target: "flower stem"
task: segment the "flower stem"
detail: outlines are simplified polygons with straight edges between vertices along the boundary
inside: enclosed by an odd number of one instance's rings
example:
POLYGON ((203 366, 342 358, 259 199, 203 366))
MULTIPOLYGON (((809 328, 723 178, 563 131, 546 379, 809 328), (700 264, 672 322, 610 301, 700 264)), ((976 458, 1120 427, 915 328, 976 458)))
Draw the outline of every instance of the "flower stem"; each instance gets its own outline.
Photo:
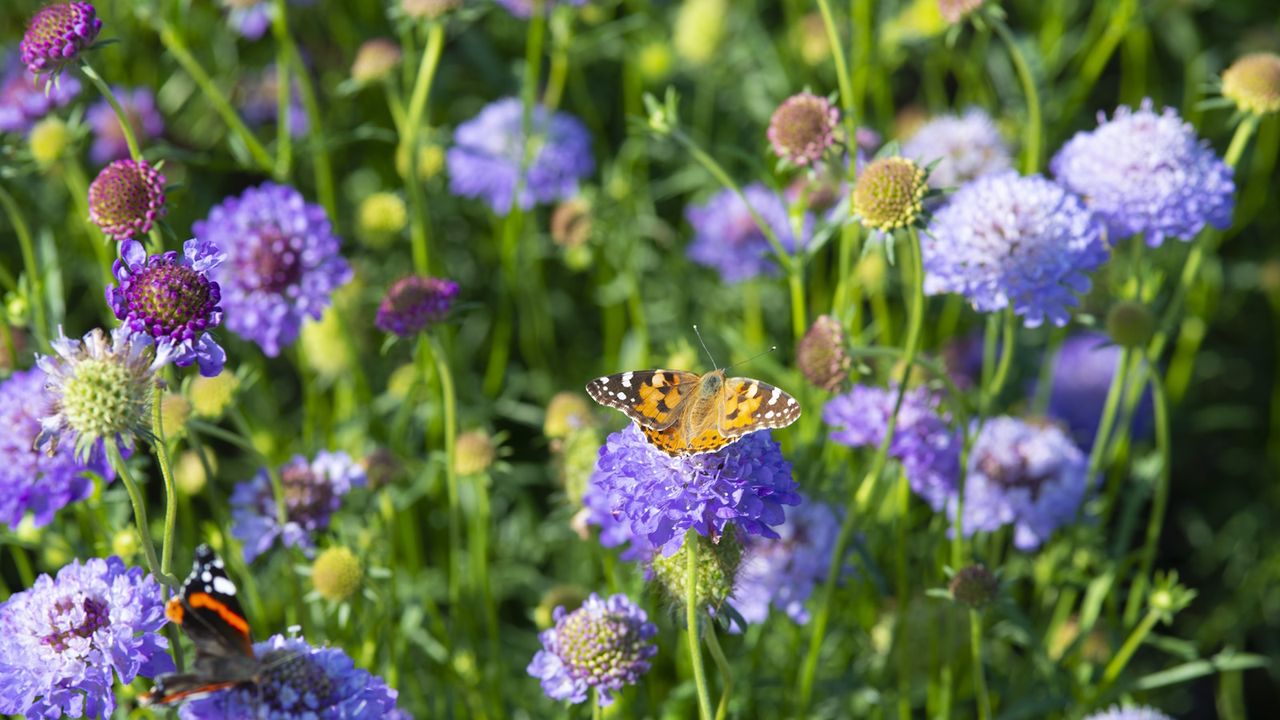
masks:
POLYGON ((417 72, 410 98, 408 110, 400 130, 401 140, 398 152, 404 154, 407 171, 405 179, 411 207, 414 216, 410 231, 415 272, 423 274, 429 273, 429 253, 428 220, 426 214, 426 200, 422 194, 418 163, 419 148, 418 141, 431 89, 442 52, 444 37, 444 25, 433 22, 428 29, 427 42, 417 72))
POLYGON ((978 711, 979 720, 991 720, 991 704, 985 677, 985 672, 983 662, 981 617, 978 611, 970 609, 969 616, 974 688, 978 711))
MULTIPOLYGON (((847 140, 850 144, 855 143, 856 121, 856 110, 854 93, 842 42, 828 0, 818 0, 818 5, 831 50, 839 87, 841 103, 844 111, 844 122, 846 130, 847 140)), ((855 172, 851 162, 849 173, 855 172)))
POLYGON ((1042 129, 1041 105, 1035 80, 1026 59, 1006 23, 993 12, 986 18, 1006 47, 1022 88, 1027 105, 1028 114, 1026 131, 1024 135, 1024 152, 1021 172, 1028 175, 1035 173, 1040 165, 1042 129))
POLYGON ((30 291, 36 340, 39 345, 43 346, 50 336, 45 304, 43 276, 37 260, 32 236, 18 205, 13 198, 4 188, 0 186, 0 202, 4 207, 14 231, 18 238, 24 265, 31 287, 30 291))
POLYGON ((714 624, 709 624, 707 628, 706 641, 714 661, 720 671, 723 682, 723 688, 720 700, 716 709, 715 720, 724 720, 727 714, 733 687, 732 669, 719 643, 715 629, 714 624))
MULTIPOLYGON (((324 126, 324 117, 321 113, 315 87, 299 52, 291 36, 286 32, 283 39, 293 73, 297 80, 299 92, 304 110, 308 118, 308 132, 310 148, 315 170, 316 195, 320 203, 325 209, 330 221, 336 225, 339 221, 334 176, 324 126)), ((278 80, 284 83, 284 75, 279 75, 278 80)), ((277 72, 282 74, 283 70, 278 68, 277 72)))
POLYGON ((177 498, 163 425, 162 389, 158 382, 153 392, 152 413, 152 431, 155 437, 152 445, 163 479, 166 500, 161 563, 162 572, 168 575, 172 573, 172 559, 176 522, 177 498))
POLYGON ((460 490, 455 466, 457 422, 456 395, 452 375, 443 349, 433 336, 426 336, 425 344, 434 362, 439 381, 444 411, 445 468, 449 513, 449 526, 451 569, 449 587, 450 602, 456 607, 460 599, 461 562, 460 557, 462 547, 460 490))
MULTIPOLYGON (((1134 586, 1130 592, 1124 616, 1125 623, 1130 624, 1136 620, 1142 598, 1145 594, 1146 583, 1153 566, 1159 538, 1161 533, 1168 503, 1172 459, 1167 398, 1163 380, 1151 372, 1150 386, 1152 391, 1156 444, 1161 459, 1159 472, 1156 479, 1147 531, 1134 586)), ((1151 364, 1148 357, 1145 364, 1151 364)))
POLYGON ((292 135, 290 126, 291 104, 291 85, 289 79, 289 47, 291 42, 289 37, 286 0, 275 0, 272 27, 276 42, 277 102, 277 130, 275 176, 281 178, 288 178, 291 172, 292 156, 292 135))
POLYGON ((697 693, 700 720, 712 720, 713 716, 711 708, 710 694, 701 652, 699 633, 699 618, 697 598, 698 564, 698 536, 696 531, 691 529, 686 534, 685 541, 686 557, 685 610, 688 635, 688 645, 697 693))
MULTIPOLYGON (((990 377, 985 377, 980 396, 979 415, 984 419, 990 415, 993 406, 1002 391, 1010 370, 1015 349, 1016 316, 1011 306, 1003 312, 1001 331, 1001 345, 998 349, 999 358, 990 377)), ((995 349, 989 347, 992 343, 988 340, 986 351, 987 355, 995 349)))
POLYGON ((120 104, 111 88, 85 60, 81 59, 80 64, 81 71, 99 91, 113 110, 129 150, 130 157, 135 162, 141 162, 142 156, 137 139, 128 116, 120 104))
POLYGON ((115 441, 108 440, 103 443, 111 466, 125 484, 134 510, 135 522, 149 568, 158 581, 171 587, 176 587, 180 584, 178 580, 162 570, 150 533, 146 513, 145 501, 126 464, 115 441))
POLYGON ((1156 609, 1150 609, 1139 624, 1135 627, 1119 650, 1105 668, 1102 679, 1094 693, 1095 698, 1102 696, 1112 685, 1126 667, 1129 661, 1159 620, 1161 615, 1156 609))

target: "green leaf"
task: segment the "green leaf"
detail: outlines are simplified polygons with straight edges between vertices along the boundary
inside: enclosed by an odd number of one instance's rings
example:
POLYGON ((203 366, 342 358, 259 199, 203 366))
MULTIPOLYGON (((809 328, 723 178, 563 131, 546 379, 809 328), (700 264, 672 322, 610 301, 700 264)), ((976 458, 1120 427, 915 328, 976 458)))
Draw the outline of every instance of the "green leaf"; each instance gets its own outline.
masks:
POLYGON ((1217 673, 1269 667, 1271 662, 1265 657, 1253 654, 1220 653, 1212 658, 1184 663, 1165 670, 1150 674, 1138 679, 1133 685, 1134 690, 1149 690, 1178 684, 1217 673))

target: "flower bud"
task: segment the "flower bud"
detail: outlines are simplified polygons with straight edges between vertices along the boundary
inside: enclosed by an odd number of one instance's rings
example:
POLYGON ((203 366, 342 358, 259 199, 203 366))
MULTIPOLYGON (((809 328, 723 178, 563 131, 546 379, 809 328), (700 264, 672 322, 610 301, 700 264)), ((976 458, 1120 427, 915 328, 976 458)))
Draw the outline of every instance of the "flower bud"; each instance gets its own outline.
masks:
POLYGON ((994 574, 983 565, 971 565, 960 570, 952 577, 949 587, 953 597, 957 602, 972 609, 980 610, 992 603, 997 597, 999 589, 999 583, 994 574))
MULTIPOLYGON (((173 469, 175 484, 180 491, 189 496, 194 496, 200 494, 206 486, 208 479, 204 464, 196 451, 188 450, 179 455, 173 469)), ((212 470, 216 471, 216 455, 209 454, 207 458, 212 470)))
POLYGON ((1252 53, 1237 59, 1222 75, 1222 95, 1233 101, 1240 110, 1259 115, 1280 112, 1280 55, 1273 53, 1252 53))
POLYGON ((385 248, 393 236, 404 230, 408 223, 408 215, 406 203, 399 195, 389 192, 377 192, 369 195, 361 203, 359 209, 359 227, 362 236, 374 247, 385 248))
POLYGON ((543 427, 544 434, 549 438, 562 438, 579 428, 591 425, 591 408, 580 392, 564 391, 553 396, 547 407, 543 427))
POLYGON ((357 52, 351 71, 352 79, 358 83, 364 84, 379 81, 389 76, 392 71, 400 65, 402 57, 401 48, 394 42, 385 38, 373 38, 363 43, 357 52))
POLYGON ((834 143, 840 115, 838 110, 825 98, 805 92, 790 97, 775 110, 768 126, 767 135, 775 154, 779 157, 801 166, 817 162, 834 143))
POLYGON ((330 547, 319 554, 313 562, 311 579, 315 589, 321 597, 334 602, 339 602, 349 599, 359 590, 363 577, 363 571, 359 560, 352 551, 344 547, 330 547))
POLYGON ((55 116, 50 116, 41 120, 30 130, 28 138, 29 147, 33 158, 44 167, 60 159, 66 151, 73 138, 72 134, 66 122, 55 116))
POLYGON ((815 320, 798 345, 796 363, 806 379, 817 387, 830 392, 835 390, 847 376, 852 360, 845 354, 843 332, 839 322, 831 315, 821 315, 815 320))
POLYGON ((1106 319, 1107 331, 1113 341, 1122 347, 1137 348, 1145 347, 1151 340, 1155 329, 1155 317, 1145 304, 1134 301, 1123 301, 1113 306, 1108 313, 1106 319))
POLYGON ((235 398, 239 385, 239 381, 234 372, 225 371, 214 377, 194 377, 190 387, 190 397, 193 411, 196 416, 207 419, 219 419, 235 398))
POLYGON ((689 538, 697 543, 697 571, 696 602, 699 608, 718 608, 732 592, 734 581, 742 555, 742 543, 737 537, 732 525, 728 525, 724 534, 715 542, 704 536, 693 533, 673 555, 666 556, 661 552, 654 553, 651 566, 656 579, 676 603, 683 605, 686 599, 688 550, 689 538))
POLYGON ((457 437, 455 447, 455 470, 458 475, 465 476, 480 474, 487 470, 492 464, 496 455, 496 449, 492 439, 484 430, 473 430, 461 434, 457 437))

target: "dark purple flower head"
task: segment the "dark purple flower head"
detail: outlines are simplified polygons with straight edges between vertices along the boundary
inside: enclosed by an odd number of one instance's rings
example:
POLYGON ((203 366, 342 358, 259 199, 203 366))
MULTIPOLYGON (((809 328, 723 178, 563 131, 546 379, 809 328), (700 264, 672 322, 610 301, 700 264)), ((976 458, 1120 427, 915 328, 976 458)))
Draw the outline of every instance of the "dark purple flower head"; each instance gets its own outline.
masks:
POLYGON ((303 640, 276 635, 254 645, 254 653, 264 661, 266 669, 255 686, 230 689, 186 702, 178 713, 181 720, 317 720, 323 718, 342 718, 346 720, 379 720, 396 716, 397 691, 387 686, 382 679, 356 667, 352 659, 339 648, 311 646, 303 640))
MULTIPOLYGON (((924 386, 908 389, 899 412, 894 436, 889 448, 889 456, 901 462, 912 490, 936 510, 941 509, 955 489, 960 469, 961 434, 950 426, 951 418, 940 406, 941 397, 924 386)), ((848 392, 829 401, 823 411, 823 421, 833 428, 830 436, 833 441, 853 447, 876 447, 882 442, 897 399, 897 388, 885 388, 857 385, 848 392)))
POLYGON ((21 61, 34 73, 58 73, 67 65, 75 61, 81 53, 92 45, 102 26, 101 20, 97 18, 94 6, 87 2, 61 2, 44 6, 32 17, 20 45, 21 61))
POLYGON ((1011 172, 982 177, 963 186, 937 214, 921 239, 925 276, 924 287, 927 294, 957 293, 965 296, 976 310, 989 313, 1011 306, 1027 327, 1037 327, 1047 320, 1060 327, 1070 319, 1069 309, 1078 303, 1076 294, 1090 289, 1089 274, 1110 257, 1103 226, 1078 198, 1042 176, 1023 177, 1011 172))
MULTIPOLYGON (((90 149, 90 157, 95 163, 104 164, 117 159, 129 157, 129 148, 118 118, 108 102, 103 98, 87 111, 86 120, 91 128, 94 139, 90 149)), ((156 107, 154 95, 150 89, 141 86, 130 90, 117 86, 113 90, 141 146, 145 146, 150 140, 161 136, 165 129, 164 120, 156 107)))
POLYGON ((778 527, 779 536, 776 540, 753 536, 746 539, 743 557, 729 602, 747 623, 763 623, 767 618, 771 606, 781 610, 796 623, 805 624, 809 618, 806 603, 814 587, 826 579, 832 552, 840 529, 839 519, 830 506, 806 499, 798 505, 786 509, 786 521, 778 527))
MULTIPOLYGON (((702 205, 687 207, 686 216, 694 231, 694 238, 687 251, 688 255, 694 262, 717 270, 723 281, 731 283, 777 273, 777 265, 771 257, 773 248, 738 194, 727 189, 719 192, 702 205)), ((742 190, 747 200, 778 238, 785 250, 792 252, 808 243, 813 226, 813 217, 807 213, 803 215, 798 236, 793 230, 786 206, 779 195, 760 183, 753 183, 742 190)))
POLYGON ((0 132, 25 132, 54 108, 66 105, 79 93, 81 86, 77 78, 70 75, 60 78, 55 84, 50 78, 33 75, 25 65, 20 62, 16 53, 10 53, 5 58, 0 79, 0 132))
POLYGON ((93 493, 94 485, 89 474, 95 473, 110 480, 113 476, 101 448, 95 448, 85 463, 77 459, 72 445, 63 446, 51 455, 34 448, 41 429, 41 419, 50 413, 52 402, 43 389, 48 379, 40 369, 34 369, 16 372, 6 380, 0 382, 0 431, 0 523, 14 529, 29 511, 36 527, 51 523, 56 512, 67 505, 84 499, 93 493))
POLYGON ((734 523, 744 535, 779 536, 771 527, 785 521, 783 506, 799 504, 800 499, 790 466, 767 431, 756 432, 715 452, 683 457, 670 457, 650 444, 633 423, 610 435, 601 449, 591 483, 608 497, 608 512, 631 528, 632 534, 643 538, 669 556, 679 548, 688 529, 713 538, 722 534, 727 524, 734 523))
POLYGON ((1208 224, 1223 230, 1231 225, 1234 207, 1233 172, 1171 107, 1157 114, 1148 98, 1136 111, 1122 105, 1109 121, 1100 113, 1098 129, 1078 133, 1060 149, 1049 165, 1060 184, 1086 199, 1087 205, 1105 221, 1111 243, 1142 232, 1150 246, 1159 246, 1167 236, 1190 241, 1208 224))
POLYGON ((113 271, 119 284, 106 290, 107 301, 117 318, 132 331, 152 337, 158 348, 166 349, 176 366, 183 367, 198 363, 201 375, 211 377, 220 374, 227 355, 209 331, 221 324, 223 316, 220 285, 211 279, 211 271, 222 263, 226 255, 213 243, 193 239, 185 242, 183 255, 174 251, 148 256, 142 244, 128 239, 121 246, 121 258, 114 262, 113 271))
MULTIPOLYGON (((522 132, 523 105, 518 98, 505 98, 489 104, 476 116, 458 126, 455 132, 455 145, 446 153, 451 193, 463 197, 482 199, 497 213, 504 214, 510 210, 518 185, 526 147, 522 132)), ((540 105, 532 109, 531 127, 533 135, 528 144, 527 170, 518 200, 520 208, 527 210, 540 203, 549 203, 577 195, 580 180, 595 171, 590 134, 582 123, 567 113, 549 111, 540 105)))
POLYGON ((36 718, 74 717, 107 718, 115 712, 114 684, 117 678, 126 685, 139 676, 148 677, 174 670, 166 639, 158 631, 166 623, 159 584, 139 568, 127 568, 118 557, 74 561, 60 570, 56 579, 41 574, 30 589, 14 594, 0 606, 0 632, 5 650, 0 657, 0 713, 36 718))
POLYGON ((657 633, 656 625, 648 621, 645 611, 620 593, 603 600, 593 592, 578 609, 567 613, 564 607, 557 607, 553 614, 555 626, 539 634, 543 649, 536 654, 526 670, 529 674, 540 679, 543 690, 550 698, 577 704, 586 701, 590 690, 597 690, 599 706, 612 704, 613 694, 637 682, 650 667, 649 659, 658 653, 651 640, 657 633))
POLYGON ((230 197, 211 210, 208 218, 193 225, 196 238, 212 243, 226 253, 228 259, 214 270, 214 279, 221 285, 228 329, 257 343, 266 355, 274 357, 297 338, 304 318, 318 319, 330 304, 333 291, 352 277, 351 267, 339 253, 339 242, 322 207, 307 203, 297 189, 268 182, 245 191, 240 197, 230 197))
POLYGON ((1086 492, 1088 458, 1057 425, 1031 423, 1001 415, 983 424, 970 452, 963 510, 963 526, 966 537, 978 531, 992 532, 1006 525, 1014 525, 1014 545, 1021 550, 1033 550, 1045 541, 1057 528, 1074 520, 1086 492))
POLYGON ((271 547, 278 537, 285 546, 301 547, 308 552, 314 548, 313 534, 328 527, 332 514, 339 509, 343 497, 354 487, 363 486, 366 481, 365 470, 344 452, 320 451, 310 463, 304 456, 296 456, 279 470, 286 508, 286 522, 282 527, 277 520, 277 506, 268 472, 263 468, 250 480, 236 485, 231 498, 233 517, 232 535, 244 543, 245 562, 250 562, 271 547))
POLYGON ((796 165, 802 166, 818 162, 824 154, 835 142, 835 134, 839 124, 840 112, 825 98, 805 92, 789 97, 773 112, 767 131, 767 136, 776 155, 796 165))
POLYGON ((410 276, 401 279, 392 285, 382 300, 374 323, 383 331, 405 337, 411 336, 442 320, 448 313, 458 292, 458 284, 452 280, 423 276, 410 276))
MULTIPOLYGON (((534 7, 534 0, 497 0, 497 2, 510 12, 513 16, 521 18, 528 18, 532 16, 534 7)), ((576 6, 580 6, 585 4, 587 0, 544 0, 544 5, 548 10, 552 7, 559 3, 576 6)))
POLYGON ((963 115, 943 115, 933 118, 920 127, 903 145, 902 154, 925 165, 938 161, 928 176, 929 184, 936 188, 959 187, 973 179, 1009 169, 1013 165, 1009 149, 992 119, 984 110, 970 107, 963 115))
MULTIPOLYGON (((1103 334, 1094 332, 1080 332, 1065 339, 1055 362, 1047 414, 1064 423, 1075 442, 1084 450, 1091 450, 1111 382, 1123 352, 1103 334)), ((1136 438, 1144 437, 1151 432, 1153 407, 1149 388, 1145 393, 1134 416, 1130 434, 1136 438)))
POLYGON ((156 219, 165 214, 165 176, 145 160, 136 163, 130 159, 116 160, 105 167, 90 185, 88 195, 90 219, 115 241, 148 234, 156 219))

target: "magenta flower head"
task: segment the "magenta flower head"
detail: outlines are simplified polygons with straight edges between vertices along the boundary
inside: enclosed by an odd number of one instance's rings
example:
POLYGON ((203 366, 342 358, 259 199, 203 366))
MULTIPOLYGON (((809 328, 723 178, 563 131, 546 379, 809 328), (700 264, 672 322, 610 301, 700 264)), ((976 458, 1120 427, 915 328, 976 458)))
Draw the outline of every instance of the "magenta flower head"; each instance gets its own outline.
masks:
POLYGON ((197 362, 202 376, 211 377, 220 374, 226 358, 225 352, 208 331, 222 323, 221 292, 219 284, 211 278, 211 272, 222 263, 227 255, 212 243, 193 239, 185 242, 182 255, 174 251, 148 256, 142 244, 128 239, 121 245, 121 258, 115 261, 112 269, 119 285, 107 288, 106 298, 116 317, 134 332, 149 336, 180 368, 197 362))
POLYGON ((165 176, 145 160, 138 162, 126 159, 113 162, 102 170, 91 184, 88 192, 90 219, 110 237, 118 241, 148 233, 156 219, 165 214, 165 176))
POLYGON ((32 17, 20 45, 21 61, 35 74, 46 72, 58 73, 67 65, 75 61, 83 51, 92 45, 102 26, 101 20, 97 18, 94 6, 87 2, 60 2, 43 7, 32 17))
POLYGON ((819 161, 823 155, 834 143, 840 115, 839 111, 825 98, 805 92, 790 97, 775 110, 768 126, 767 135, 776 155, 796 165, 804 166, 819 161))
POLYGON ((5 650, 0 659, 0 714, 40 718, 69 717, 110 718, 116 709, 114 686, 117 679, 126 686, 138 676, 151 677, 174 670, 166 638, 158 631, 166 623, 159 583, 139 568, 127 568, 117 556, 76 561, 63 567, 54 578, 41 574, 30 589, 14 594, 0 606, 0 637, 4 638, 5 650))
MULTIPOLYGON (((93 105, 86 114, 86 120, 91 128, 94 139, 90 149, 90 157, 95 163, 104 164, 130 155, 128 144, 116 114, 107 101, 103 99, 93 105)), ((156 106, 154 94, 146 87, 127 89, 116 85, 113 90, 141 145, 145 146, 151 139, 163 135, 165 127, 164 121, 156 106)))
POLYGON ((194 222, 193 229, 198 240, 211 242, 226 253, 226 261, 215 268, 213 277, 220 285, 229 330, 257 343, 266 355, 273 357, 298 338, 304 318, 319 319, 330 303, 333 291, 352 277, 351 267, 339 253, 339 241, 322 207, 308 203, 295 188, 268 183, 246 190, 241 196, 228 198, 212 209, 206 220, 194 222))
POLYGON ((48 78, 35 76, 20 62, 17 53, 11 53, 4 57, 3 67, 0 71, 0 132, 24 132, 31 129, 35 123, 55 108, 68 104, 82 89, 79 80, 69 75, 54 83, 48 78))
POLYGON ((599 706, 612 704, 614 694, 628 685, 635 684, 650 667, 649 661, 658 651, 651 641, 657 633, 656 625, 648 621, 646 612, 620 593, 603 600, 593 592, 577 610, 568 613, 562 605, 554 610, 555 626, 539 634, 544 649, 537 652, 527 669, 529 674, 540 679, 543 690, 552 699, 578 704, 586 701, 590 690, 596 690, 599 706))
POLYGON ((451 280, 424 276, 408 276, 394 283, 387 292, 380 304, 375 323, 380 330, 403 337, 414 335, 443 319, 448 313, 459 290, 457 283, 451 280))

